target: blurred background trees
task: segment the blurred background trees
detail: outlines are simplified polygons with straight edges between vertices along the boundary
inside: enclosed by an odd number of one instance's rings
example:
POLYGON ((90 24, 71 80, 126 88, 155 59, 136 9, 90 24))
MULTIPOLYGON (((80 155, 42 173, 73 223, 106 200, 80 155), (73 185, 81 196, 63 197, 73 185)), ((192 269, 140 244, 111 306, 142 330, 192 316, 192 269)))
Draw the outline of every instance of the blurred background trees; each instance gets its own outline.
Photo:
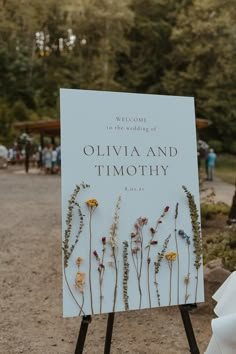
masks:
POLYGON ((45 3, 38 0, 0 0, 0 140, 6 143, 12 139, 12 125, 14 121, 36 120, 50 118, 59 118, 59 87, 135 92, 194 96, 196 100, 196 113, 198 117, 210 119, 214 124, 205 130, 203 138, 222 141, 222 149, 236 153, 235 139, 236 135, 236 24, 236 9, 232 0, 182 0, 178 1, 152 0, 49 0, 45 3))

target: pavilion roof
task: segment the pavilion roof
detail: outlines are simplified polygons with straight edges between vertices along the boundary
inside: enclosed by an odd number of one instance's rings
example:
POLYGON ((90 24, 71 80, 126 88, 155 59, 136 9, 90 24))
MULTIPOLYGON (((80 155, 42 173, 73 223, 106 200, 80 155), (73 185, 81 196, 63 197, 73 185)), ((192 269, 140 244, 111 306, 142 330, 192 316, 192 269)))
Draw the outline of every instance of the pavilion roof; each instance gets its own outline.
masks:
POLYGON ((24 131, 30 134, 41 134, 47 136, 60 136, 60 120, 50 120, 48 121, 40 121, 34 122, 30 121, 24 122, 18 122, 14 124, 14 126, 17 130, 24 131))
MULTIPOLYGON (((24 131, 30 134, 40 134, 46 136, 60 136, 60 120, 49 120, 47 121, 40 121, 34 122, 30 121, 24 122, 18 122, 14 124, 14 127, 18 130, 24 131)), ((212 123, 208 120, 199 118, 196 118, 196 127, 199 128, 203 128, 208 126, 212 123)))

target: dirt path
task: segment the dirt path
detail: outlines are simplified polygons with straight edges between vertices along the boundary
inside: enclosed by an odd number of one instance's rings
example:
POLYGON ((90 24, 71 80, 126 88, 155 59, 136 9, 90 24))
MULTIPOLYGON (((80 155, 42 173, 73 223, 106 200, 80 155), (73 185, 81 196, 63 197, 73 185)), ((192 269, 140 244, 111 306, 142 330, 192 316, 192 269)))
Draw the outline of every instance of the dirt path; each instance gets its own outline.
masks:
MULTIPOLYGON (((60 183, 60 176, 47 176, 35 174, 14 173, 10 171, 0 171, 0 229, 1 289, 0 306, 1 310, 0 353, 5 354, 23 353, 36 354, 70 354, 74 352, 80 324, 80 318, 62 319, 61 244, 60 183)), ((189 350, 178 307, 173 307, 116 314, 114 328, 112 348, 112 353, 188 354, 189 350)), ((208 302, 191 315, 196 336, 201 354, 205 350, 211 335, 211 327, 212 311, 208 302)), ((89 328, 85 353, 96 354, 103 353, 103 346, 106 327, 106 316, 95 316, 89 328)))
POLYGON ((224 182, 218 178, 215 178, 214 181, 204 181, 204 187, 203 185, 204 190, 201 194, 201 198, 207 195, 211 189, 213 189, 215 193, 215 197, 214 198, 215 202, 223 202, 230 206, 231 206, 234 193, 235 189, 235 186, 224 182))

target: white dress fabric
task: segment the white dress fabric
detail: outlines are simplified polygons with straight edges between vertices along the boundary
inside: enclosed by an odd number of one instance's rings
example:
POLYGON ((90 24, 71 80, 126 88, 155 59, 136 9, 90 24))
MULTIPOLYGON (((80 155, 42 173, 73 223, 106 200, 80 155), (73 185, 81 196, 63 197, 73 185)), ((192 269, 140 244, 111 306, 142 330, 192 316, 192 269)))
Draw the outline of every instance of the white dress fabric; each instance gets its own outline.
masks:
POLYGON ((214 310, 218 318, 212 320, 212 330, 213 334, 205 354, 236 354, 236 271, 231 274, 213 296, 213 299, 217 301, 217 304, 214 310))

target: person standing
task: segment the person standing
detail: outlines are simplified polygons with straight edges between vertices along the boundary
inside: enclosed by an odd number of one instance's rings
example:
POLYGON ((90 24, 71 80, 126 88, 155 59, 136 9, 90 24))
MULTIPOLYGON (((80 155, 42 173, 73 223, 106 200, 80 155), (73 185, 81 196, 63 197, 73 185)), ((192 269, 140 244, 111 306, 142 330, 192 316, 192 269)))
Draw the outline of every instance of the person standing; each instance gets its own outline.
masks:
POLYGON ((57 172, 57 152, 55 148, 56 147, 52 147, 52 172, 53 174, 57 172))
POLYGON ((52 151, 51 147, 48 146, 44 148, 43 155, 43 165, 44 163, 45 172, 46 174, 50 174, 52 171, 52 151))
POLYGON ((209 152, 207 156, 207 180, 209 181, 213 181, 214 170, 216 158, 216 155, 213 149, 211 148, 209 151, 209 152))

